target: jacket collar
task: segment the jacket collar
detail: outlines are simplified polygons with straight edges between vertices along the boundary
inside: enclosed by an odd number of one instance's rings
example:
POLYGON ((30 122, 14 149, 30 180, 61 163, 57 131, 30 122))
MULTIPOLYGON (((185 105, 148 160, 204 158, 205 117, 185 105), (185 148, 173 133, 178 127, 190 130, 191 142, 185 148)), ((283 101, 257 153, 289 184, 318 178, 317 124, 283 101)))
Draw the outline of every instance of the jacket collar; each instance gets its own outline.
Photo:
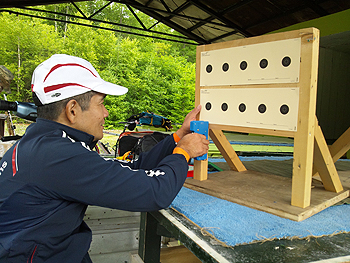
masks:
MULTIPOLYGON (((39 118, 37 118, 35 124, 29 125, 31 126, 33 125, 34 130, 40 129, 40 132, 45 132, 57 130, 61 130, 63 131, 70 137, 76 141, 78 141, 85 142, 92 150, 98 142, 94 141, 94 136, 91 135, 87 133, 73 128, 57 122, 45 119, 39 118)), ((29 126, 28 129, 30 128, 29 126)))

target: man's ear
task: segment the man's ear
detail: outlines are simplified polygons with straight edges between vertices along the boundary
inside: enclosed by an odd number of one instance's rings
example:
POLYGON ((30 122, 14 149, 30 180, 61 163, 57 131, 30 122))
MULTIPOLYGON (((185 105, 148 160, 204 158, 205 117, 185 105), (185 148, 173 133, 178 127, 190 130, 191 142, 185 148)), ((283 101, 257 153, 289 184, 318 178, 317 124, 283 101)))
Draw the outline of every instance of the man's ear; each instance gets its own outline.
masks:
POLYGON ((80 106, 76 100, 72 99, 66 105, 65 110, 66 116, 68 120, 71 124, 75 124, 77 122, 77 118, 79 113, 81 110, 80 106))

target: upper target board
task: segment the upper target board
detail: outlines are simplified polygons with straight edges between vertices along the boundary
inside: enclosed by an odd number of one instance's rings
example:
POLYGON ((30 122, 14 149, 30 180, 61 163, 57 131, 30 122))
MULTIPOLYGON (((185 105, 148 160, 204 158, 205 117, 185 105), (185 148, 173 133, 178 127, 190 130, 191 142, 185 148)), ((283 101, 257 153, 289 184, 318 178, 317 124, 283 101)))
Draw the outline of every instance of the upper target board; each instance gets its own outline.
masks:
POLYGON ((284 83, 295 83, 299 82, 300 63, 300 58, 301 38, 297 38, 256 44, 233 47, 201 52, 200 79, 200 86, 244 85, 259 84, 284 83))

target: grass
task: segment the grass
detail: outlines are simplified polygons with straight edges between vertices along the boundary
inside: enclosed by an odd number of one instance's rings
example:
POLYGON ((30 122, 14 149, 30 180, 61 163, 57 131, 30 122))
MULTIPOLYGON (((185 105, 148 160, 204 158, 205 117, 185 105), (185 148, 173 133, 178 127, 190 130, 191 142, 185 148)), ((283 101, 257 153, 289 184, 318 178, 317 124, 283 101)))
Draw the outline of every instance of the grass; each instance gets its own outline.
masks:
MULTIPOLYGON (((106 131, 109 132, 114 133, 112 134, 104 134, 104 136, 102 140, 100 141, 102 142, 107 145, 107 143, 111 147, 115 145, 118 139, 118 136, 113 134, 118 134, 118 135, 123 131, 121 130, 110 130, 106 131)), ((31 123, 32 122, 21 122, 17 121, 14 117, 13 123, 14 121, 15 130, 15 134, 18 135, 24 135, 25 132, 28 127, 31 123)), ((9 135, 7 123, 5 123, 5 129, 4 136, 8 136, 9 135)))
MULTIPOLYGON (((25 131, 30 124, 29 122, 18 122, 14 119, 15 133, 17 135, 22 135, 26 132, 25 131)), ((8 130, 8 126, 6 122, 5 123, 5 129, 4 136, 8 136, 9 134, 8 130)))
POLYGON ((108 147, 108 149, 113 150, 114 153, 115 146, 119 137, 118 135, 122 132, 121 130, 109 130, 106 132, 110 132, 112 133, 119 134, 117 135, 107 134, 105 133, 103 137, 100 141, 108 147))

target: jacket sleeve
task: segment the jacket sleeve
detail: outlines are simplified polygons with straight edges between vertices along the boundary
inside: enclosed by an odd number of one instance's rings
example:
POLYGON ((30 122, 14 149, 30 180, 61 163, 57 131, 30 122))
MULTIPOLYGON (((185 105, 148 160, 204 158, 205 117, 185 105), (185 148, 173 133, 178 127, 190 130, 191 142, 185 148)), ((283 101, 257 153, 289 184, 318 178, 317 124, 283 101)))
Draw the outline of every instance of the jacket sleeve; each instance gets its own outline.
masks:
POLYGON ((174 139, 166 138, 149 152, 141 157, 137 163, 138 167, 130 167, 118 162, 101 158, 98 154, 87 149, 78 142, 72 142, 67 139, 62 143, 58 145, 57 140, 50 143, 45 141, 45 145, 50 145, 50 149, 39 151, 35 159, 40 160, 40 164, 31 162, 31 182, 45 189, 54 198, 61 198, 75 202, 131 211, 153 211, 168 207, 181 188, 187 176, 188 165, 185 157, 180 154, 171 154, 175 146, 174 139), (41 175, 45 175, 42 179, 41 175))

